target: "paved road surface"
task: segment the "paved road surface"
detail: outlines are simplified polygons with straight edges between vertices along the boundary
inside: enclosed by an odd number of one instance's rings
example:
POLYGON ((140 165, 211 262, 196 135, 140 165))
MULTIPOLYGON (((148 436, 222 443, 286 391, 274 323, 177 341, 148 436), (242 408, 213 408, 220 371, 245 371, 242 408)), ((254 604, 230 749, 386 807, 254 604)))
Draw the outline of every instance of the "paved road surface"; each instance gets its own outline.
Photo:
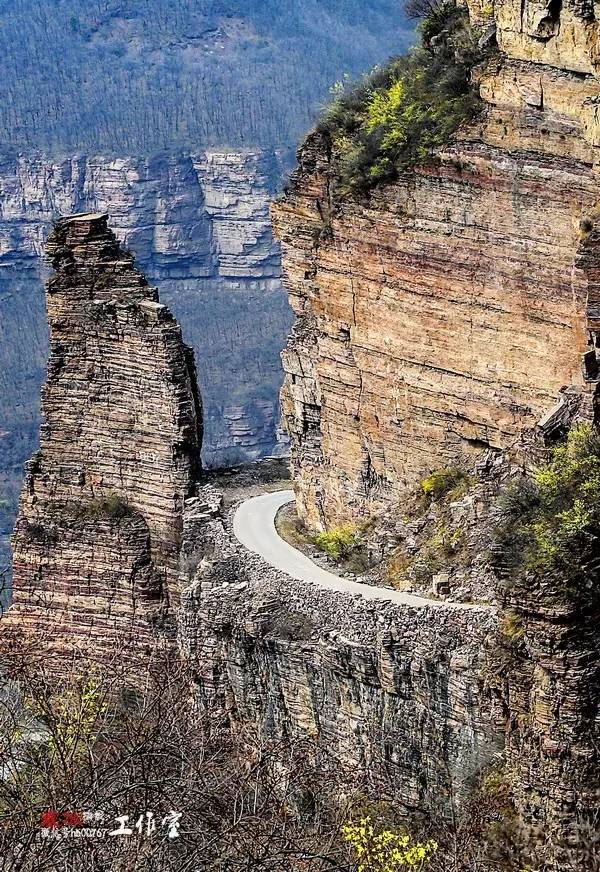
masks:
POLYGON ((240 504, 234 518, 234 532, 237 539, 249 550, 260 555, 270 565, 296 579, 312 583, 330 590, 358 594, 368 599, 379 599, 405 605, 421 607, 426 606, 481 609, 486 606, 441 601, 393 590, 381 588, 338 576, 323 569, 280 537, 275 527, 275 518, 280 508, 294 499, 293 491, 285 490, 254 497, 240 504))

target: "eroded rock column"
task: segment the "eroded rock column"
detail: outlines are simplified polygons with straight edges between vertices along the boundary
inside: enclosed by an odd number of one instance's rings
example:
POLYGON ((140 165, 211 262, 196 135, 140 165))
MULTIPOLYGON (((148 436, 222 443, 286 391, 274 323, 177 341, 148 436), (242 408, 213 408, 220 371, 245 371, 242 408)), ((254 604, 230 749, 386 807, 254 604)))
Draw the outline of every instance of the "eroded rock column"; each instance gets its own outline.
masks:
POLYGON ((44 421, 41 430, 41 449, 29 462, 14 539, 14 601, 8 616, 8 630, 21 633, 52 653, 105 658, 128 650, 138 652, 175 637, 174 611, 178 601, 177 571, 184 500, 194 491, 200 469, 201 411, 192 352, 183 342, 179 325, 134 265, 133 256, 119 245, 104 214, 85 214, 58 221, 46 248, 55 271, 47 286, 47 303, 52 345, 42 402, 44 421))

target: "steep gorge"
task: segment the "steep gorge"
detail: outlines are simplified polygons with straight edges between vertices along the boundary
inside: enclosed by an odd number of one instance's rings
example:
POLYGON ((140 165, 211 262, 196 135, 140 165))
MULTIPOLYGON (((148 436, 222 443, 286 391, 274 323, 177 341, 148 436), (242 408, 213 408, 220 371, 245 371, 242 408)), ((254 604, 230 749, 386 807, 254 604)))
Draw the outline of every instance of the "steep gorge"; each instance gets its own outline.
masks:
POLYGON ((42 282, 47 273, 41 253, 52 222, 57 216, 90 210, 111 212, 111 225, 120 241, 135 253, 138 264, 151 281, 160 283, 162 297, 181 321, 186 341, 197 351, 205 406, 204 462, 209 465, 222 465, 280 452, 278 393, 282 377, 279 355, 291 322, 288 304, 281 289, 279 248, 272 238, 267 205, 281 178, 284 155, 256 150, 164 154, 151 158, 84 156, 60 160, 47 157, 4 154, 0 161, 0 567, 8 561, 8 539, 13 524, 24 462, 36 448, 39 419, 39 391, 43 381, 48 342, 42 282))
MULTIPOLYGON (((525 828, 528 854, 546 855, 547 870, 581 869, 581 841, 577 828, 592 819, 598 796, 595 683, 598 659, 594 617, 572 608, 558 607, 549 587, 501 603, 453 604, 425 600, 417 607, 324 590, 274 569, 235 539, 232 523, 237 501, 248 495, 248 481, 224 503, 216 482, 199 470, 200 407, 191 350, 183 344, 180 328, 108 228, 105 214, 84 214, 59 221, 47 244, 55 271, 47 286, 52 345, 43 405, 41 449, 29 462, 14 539, 15 599, 0 628, 2 644, 22 656, 51 657, 57 678, 68 669, 88 670, 90 661, 117 672, 122 665, 142 673, 149 657, 166 649, 190 667, 190 688, 204 717, 218 726, 228 722, 233 731, 255 730, 268 741, 309 743, 334 759, 342 789, 389 801, 413 823, 434 820, 442 832, 453 833, 456 820, 472 802, 485 804, 485 779, 500 770, 514 808, 503 824, 525 828), (523 628, 517 647, 501 631, 511 613, 523 628)), ((249 490, 264 486, 257 477, 249 490)))
POLYGON ((108 227, 106 215, 88 213, 59 220, 46 245, 54 271, 46 286, 51 350, 42 403, 41 445, 28 464, 14 536, 14 599, 0 626, 2 645, 54 661, 57 676, 110 664, 111 674, 137 663, 142 677, 147 660, 162 649, 177 650, 193 668, 193 690, 208 718, 260 730, 267 737, 314 741, 339 759, 340 777, 375 790, 382 784, 407 808, 448 817, 448 796, 464 802, 479 774, 502 748, 503 738, 494 723, 494 702, 482 679, 484 640, 496 625, 495 613, 487 609, 403 608, 384 601, 372 603, 297 583, 242 547, 231 531, 232 510, 223 509, 221 494, 200 470, 201 410, 191 349, 182 343, 181 329, 108 227))
MULTIPOLYGON (((427 813, 447 827, 468 800, 478 801, 489 774, 501 781, 514 807, 503 823, 521 831, 529 858, 541 870, 587 870, 587 837, 597 841, 597 806, 600 799, 597 598, 569 599, 550 576, 523 589, 491 589, 485 602, 449 608, 442 601, 415 608, 325 591, 276 571, 237 542, 231 527, 236 495, 226 509, 210 484, 199 490, 197 419, 192 370, 177 327, 110 234, 101 215, 63 221, 49 242, 58 272, 49 286, 50 314, 56 342, 49 371, 41 454, 31 462, 15 539, 16 598, 8 620, 49 648, 85 641, 99 652, 124 629, 143 650, 164 637, 176 644, 193 669, 195 697, 207 717, 274 738, 315 742, 338 758, 344 778, 377 798, 390 797, 412 821, 427 813), (85 354, 68 354, 64 329, 85 340, 85 354), (46 584, 55 602, 39 598, 46 584)), ((286 197, 274 206, 274 220, 283 245, 285 280, 297 317, 286 353, 284 401, 300 515, 312 529, 365 520, 381 510, 401 514, 403 495, 433 468, 482 460, 520 476, 523 453, 541 443, 560 410, 588 422, 596 419, 598 225, 596 25, 590 10, 574 3, 560 8, 500 1, 494 10, 471 8, 472 20, 496 25, 500 56, 481 76, 487 114, 435 157, 361 200, 337 196, 328 143, 320 136, 309 137, 286 197)))

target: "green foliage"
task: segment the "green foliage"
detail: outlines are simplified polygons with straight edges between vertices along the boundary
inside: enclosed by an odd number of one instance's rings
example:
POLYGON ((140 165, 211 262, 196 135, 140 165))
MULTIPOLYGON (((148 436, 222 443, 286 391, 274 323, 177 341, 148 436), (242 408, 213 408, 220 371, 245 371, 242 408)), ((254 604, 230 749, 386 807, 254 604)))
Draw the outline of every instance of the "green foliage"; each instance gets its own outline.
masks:
POLYGON ((464 530, 460 527, 452 529, 447 526, 441 518, 437 524, 434 534, 429 541, 431 546, 445 557, 450 558, 458 552, 463 542, 464 530))
POLYGON ((435 149, 447 143, 461 124, 474 117, 480 110, 482 105, 471 75, 473 67, 484 60, 485 52, 478 47, 477 37, 470 25, 466 9, 459 9, 451 0, 433 8, 421 26, 421 44, 407 55, 392 59, 386 67, 379 67, 355 86, 349 87, 347 81, 338 84, 333 91, 334 100, 324 113, 318 129, 329 137, 341 193, 363 193, 380 182, 392 180, 401 171, 414 163, 426 161, 435 149))
POLYGON ((350 551, 357 543, 357 527, 351 524, 348 524, 328 530, 319 534, 314 538, 314 542, 317 547, 336 559, 340 559, 348 555, 350 551))
POLYGON ((502 769, 494 768, 486 774, 481 786, 481 793, 486 796, 493 796, 493 797, 504 794, 507 786, 506 777, 502 769))
POLYGON ((436 842, 431 840, 424 843, 414 842, 410 835, 402 831, 385 828, 377 831, 371 822, 371 817, 364 817, 357 823, 349 823, 342 827, 342 833, 345 840, 350 845, 358 863, 357 868, 358 872, 396 872, 403 869, 420 870, 426 869, 431 858, 437 850, 438 846, 436 842))
POLYGON ((565 442, 556 448, 547 464, 536 469, 530 478, 525 478, 509 487, 502 498, 503 519, 498 528, 494 549, 496 566, 516 582, 525 573, 535 578, 550 575, 561 581, 565 590, 575 592, 594 587, 600 560, 600 438, 595 429, 583 423, 572 427, 565 442))
MULTIPOLYGON (((466 495, 474 482, 469 474, 457 466, 436 470, 420 482, 418 491, 415 495, 413 517, 428 515, 419 531, 418 549, 407 552, 405 546, 399 547, 386 558, 387 570, 387 580, 395 587, 401 589, 416 583, 421 586, 430 583, 433 576, 438 572, 468 566, 471 558, 465 522, 463 517, 454 518, 450 503, 466 495)), ((410 523, 411 515, 404 517, 405 523, 410 523)))
MULTIPOLYGON (((38 731, 45 739, 41 742, 34 742, 23 749, 23 764, 27 766, 27 778, 31 780, 31 796, 34 801, 46 775, 51 777, 57 790, 75 781, 81 768, 89 763, 102 731, 106 724, 107 706, 107 689, 98 678, 91 675, 86 678, 78 678, 59 694, 38 693, 31 687, 33 694, 28 700, 27 710, 39 726, 38 731)), ((24 730, 20 728, 19 742, 24 738, 24 730)))
POLYGON ((437 520, 432 534, 422 545, 412 561, 410 574, 418 584, 430 583, 433 575, 439 572, 457 566, 465 555, 464 551, 465 541, 464 530, 460 527, 453 528, 448 525, 443 516, 437 520))
POLYGON ((470 479, 466 472, 457 467, 450 467, 442 469, 436 470, 421 482, 421 490, 426 499, 430 502, 439 500, 445 497, 449 497, 456 499, 464 495, 467 491, 470 483, 470 479))
POLYGON ((86 753, 96 740, 99 727, 106 708, 99 681, 91 677, 79 688, 67 690, 55 703, 52 722, 52 730, 48 745, 51 756, 74 760, 86 753))

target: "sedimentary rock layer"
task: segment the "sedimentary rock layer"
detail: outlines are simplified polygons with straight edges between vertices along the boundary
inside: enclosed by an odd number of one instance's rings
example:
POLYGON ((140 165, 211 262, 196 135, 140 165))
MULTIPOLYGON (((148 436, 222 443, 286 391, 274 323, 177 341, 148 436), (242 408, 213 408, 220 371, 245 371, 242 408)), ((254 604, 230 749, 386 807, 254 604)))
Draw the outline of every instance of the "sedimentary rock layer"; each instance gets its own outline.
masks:
MULTIPOLYGON (((484 449, 506 449, 540 421, 545 429, 560 397, 578 400, 580 416, 597 420, 600 183, 598 173, 600 73, 599 26, 591 4, 501 0, 495 4, 469 3, 472 21, 496 33, 500 55, 479 75, 484 114, 425 164, 419 165, 361 201, 338 196, 329 140, 315 133, 303 146, 286 198, 273 207, 275 227, 283 248, 284 279, 297 320, 285 354, 284 414, 292 442, 293 464, 300 516, 315 530, 387 510, 402 512, 402 493, 436 467, 465 466, 484 449)), ((586 839, 597 840, 597 807, 600 796, 597 687, 599 654, 597 615, 569 603, 549 583, 506 598, 517 617, 520 638, 497 664, 491 656, 486 668, 499 693, 507 739, 506 765, 518 811, 537 867, 566 870, 587 868, 586 839)))
POLYGON ((433 468, 457 463, 485 447, 506 448, 523 428, 533 426, 556 402, 561 388, 581 381, 581 360, 587 348, 584 277, 577 274, 576 257, 583 240, 578 221, 592 211, 600 189, 590 167, 572 160, 554 161, 539 155, 511 154, 481 143, 464 143, 442 154, 436 167, 422 167, 397 184, 375 194, 367 206, 344 202, 328 219, 333 236, 328 239, 317 203, 330 210, 323 142, 312 139, 301 155, 302 165, 286 203, 275 208, 275 219, 284 248, 286 281, 297 317, 294 337, 286 352, 285 416, 292 439, 301 514, 312 527, 336 523, 389 502, 433 468), (306 172, 318 162, 322 172, 306 172))
POLYGON ((600 800, 600 770, 598 754, 598 682, 600 678, 600 637, 598 631, 598 615, 560 598, 551 581, 527 595, 512 596, 513 618, 519 622, 521 639, 490 651, 489 672, 507 708, 507 772, 529 844, 539 847, 538 862, 553 870, 575 870, 592 869, 597 861, 597 811, 600 800))
POLYGON ((183 342, 179 326, 109 229, 105 214, 84 214, 59 221, 49 239, 47 249, 55 271, 47 286, 47 305, 51 336, 51 350, 42 403, 43 419, 40 451, 29 461, 14 538, 14 601, 2 633, 14 628, 59 655, 115 653, 115 645, 131 645, 134 651, 152 645, 161 635, 172 636, 178 596, 177 572, 184 500, 193 492, 200 468, 201 412, 192 352, 183 342))
POLYGON ((470 795, 503 746, 503 734, 493 698, 484 685, 485 639, 495 630, 497 617, 494 609, 409 608, 320 589, 314 585, 294 581, 236 543, 217 517, 206 523, 206 513, 189 502, 184 534, 180 641, 196 672, 198 697, 207 714, 218 721, 227 715, 234 729, 250 726, 269 739, 305 740, 326 751, 337 763, 339 780, 380 798, 389 796, 414 819, 420 814, 448 819, 470 795))
MULTIPOLYGON (((501 58, 482 75, 481 92, 488 106, 486 117, 429 163, 403 175, 396 184, 378 188, 365 203, 337 197, 326 138, 312 135, 304 146, 287 197, 273 208, 276 229, 283 246, 285 283, 296 315, 296 325, 285 355, 284 413, 292 441, 300 512, 311 527, 322 527, 377 510, 433 468, 462 462, 485 447, 504 448, 553 406, 562 387, 582 384, 582 355, 589 350, 588 296, 592 321, 596 290, 596 220, 600 188, 594 166, 598 128, 595 99, 600 93, 597 76, 580 70, 587 41, 577 42, 591 26, 580 21, 569 58, 547 43, 541 59, 540 43, 521 29, 517 40, 507 21, 509 3, 496 4, 501 58)), ((575 6, 563 13, 570 22, 578 21, 575 6)))

